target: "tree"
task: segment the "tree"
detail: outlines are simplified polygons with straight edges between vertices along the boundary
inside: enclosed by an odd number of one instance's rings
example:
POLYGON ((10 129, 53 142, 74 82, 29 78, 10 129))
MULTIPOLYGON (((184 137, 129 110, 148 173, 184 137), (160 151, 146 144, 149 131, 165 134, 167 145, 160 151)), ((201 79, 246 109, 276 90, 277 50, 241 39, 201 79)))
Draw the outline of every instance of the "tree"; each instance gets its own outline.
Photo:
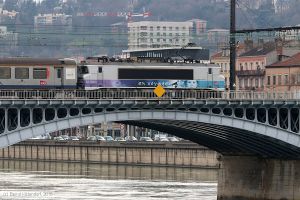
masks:
POLYGON ((18 9, 17 4, 18 6, 18 0, 6 0, 3 6, 4 11, 5 10, 12 11, 14 10, 17 11, 18 9))
POLYGON ((34 24, 34 16, 37 15, 37 8, 36 3, 32 0, 27 0, 22 3, 20 7, 21 9, 20 8, 19 18, 19 22, 22 24, 34 24))

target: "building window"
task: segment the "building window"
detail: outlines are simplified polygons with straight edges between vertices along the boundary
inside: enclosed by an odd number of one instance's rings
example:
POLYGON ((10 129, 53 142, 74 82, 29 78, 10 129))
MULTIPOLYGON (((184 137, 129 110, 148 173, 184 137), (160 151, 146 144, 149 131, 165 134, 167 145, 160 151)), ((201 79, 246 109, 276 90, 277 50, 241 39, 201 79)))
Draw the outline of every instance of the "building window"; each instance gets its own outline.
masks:
POLYGON ((0 70, 0 79, 11 79, 11 68, 7 67, 1 67, 0 70))
POLYGON ((98 67, 98 73, 102 73, 102 67, 98 67))
POLYGON ((240 82, 239 88, 242 89, 243 87, 243 85, 244 83, 242 78, 239 78, 239 82, 240 82))
POLYGON ((243 66, 244 65, 240 64, 240 71, 243 71, 243 66))
POLYGON ((271 76, 268 76, 267 79, 267 85, 271 85, 271 76))
POLYGON ((157 30, 159 31, 160 30, 160 26, 157 26, 157 30))
POLYGON ((150 26, 150 31, 153 31, 153 26, 150 26))
POLYGON ((141 25, 140 30, 147 30, 147 26, 142 26, 141 25))
POLYGON ((276 75, 274 75, 273 78, 273 85, 276 85, 276 75))
POLYGON ((259 86, 259 79, 257 77, 255 80, 255 87, 258 88, 259 86))
POLYGON ((278 75, 278 85, 281 85, 282 83, 282 79, 281 75, 278 75))
POLYGON ((178 31, 179 29, 179 27, 174 28, 178 31))
POLYGON ((289 79, 288 75, 284 75, 284 84, 287 85, 288 85, 289 81, 289 79))
POLYGON ((33 71, 33 79, 46 79, 47 77, 47 70, 44 68, 34 68, 33 71))
POLYGON ((171 32, 173 28, 171 27, 169 27, 169 29, 171 32))
POLYGON ((150 33, 150 36, 153 37, 153 33, 150 33))
POLYGON ((29 79, 29 68, 25 68, 21 67, 23 68, 15 68, 15 79, 29 79))
POLYGON ((164 31, 166 31, 166 27, 164 25, 163 30, 164 31))
POLYGON ((246 77, 244 80, 244 86, 245 88, 248 87, 248 79, 246 77))
POLYGON ((159 33, 158 31, 157 36, 160 36, 160 32, 159 33))
MULTIPOLYGON (((248 65, 249 64, 245 63, 245 70, 248 70, 248 65)), ((251 70, 251 69, 250 68, 250 70, 251 70)))
POLYGON ((172 36, 172 33, 169 33, 169 36, 172 36))
POLYGON ((140 35, 141 37, 145 37, 149 34, 146 32, 141 32, 140 35))
POLYGON ((166 35, 166 33, 163 33, 164 38, 166 35))

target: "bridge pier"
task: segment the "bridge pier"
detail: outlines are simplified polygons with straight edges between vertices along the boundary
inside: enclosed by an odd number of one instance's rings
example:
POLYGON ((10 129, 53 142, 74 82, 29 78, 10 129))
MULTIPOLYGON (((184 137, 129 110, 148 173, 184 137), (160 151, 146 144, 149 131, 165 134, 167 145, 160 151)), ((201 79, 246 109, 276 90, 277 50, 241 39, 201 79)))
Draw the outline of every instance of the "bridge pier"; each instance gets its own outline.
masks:
POLYGON ((221 168, 219 172, 218 187, 218 200, 300 200, 300 160, 289 160, 265 159, 253 157, 239 156, 225 156, 221 158, 221 168))

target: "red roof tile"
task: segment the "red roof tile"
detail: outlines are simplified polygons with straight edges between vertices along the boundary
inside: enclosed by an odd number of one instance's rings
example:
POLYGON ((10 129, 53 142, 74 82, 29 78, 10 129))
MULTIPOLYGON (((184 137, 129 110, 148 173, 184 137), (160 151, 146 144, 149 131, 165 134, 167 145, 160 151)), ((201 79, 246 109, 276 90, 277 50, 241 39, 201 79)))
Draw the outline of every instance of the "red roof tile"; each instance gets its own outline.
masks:
POLYGON ((222 56, 222 52, 223 51, 219 52, 211 56, 211 59, 221 58, 222 56))
POLYGON ((266 67, 283 67, 296 66, 300 66, 300 53, 298 53, 292 56, 292 57, 288 59, 283 61, 277 62, 266 67))

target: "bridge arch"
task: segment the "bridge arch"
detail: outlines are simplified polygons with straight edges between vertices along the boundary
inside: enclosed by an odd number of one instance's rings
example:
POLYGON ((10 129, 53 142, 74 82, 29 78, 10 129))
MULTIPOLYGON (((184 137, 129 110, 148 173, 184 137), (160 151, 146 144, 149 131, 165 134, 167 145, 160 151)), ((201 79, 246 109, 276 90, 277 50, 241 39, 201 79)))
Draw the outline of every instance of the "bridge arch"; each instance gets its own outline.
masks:
MULTIPOLYGON (((16 129, 0 135, 0 147, 6 147, 27 139, 43 134, 74 127, 94 124, 104 122, 119 122, 139 126, 169 133, 192 141, 208 147, 225 155, 235 155, 239 154, 248 155, 256 155, 264 157, 273 157, 292 158, 299 157, 300 153, 300 141, 298 133, 291 132, 277 127, 245 119, 241 114, 241 112, 248 114, 246 109, 223 110, 224 115, 218 115, 221 111, 217 109, 207 112, 206 108, 203 108, 202 113, 192 109, 171 109, 167 110, 157 109, 146 109, 142 110, 138 109, 125 110, 112 108, 96 108, 93 112, 86 108, 81 108, 79 112, 70 108, 65 108, 70 111, 66 113, 63 108, 55 110, 57 116, 53 117, 53 113, 49 110, 44 115, 43 123, 35 123, 31 122, 29 126, 16 129), (239 117, 231 117, 235 111, 239 117), (47 122, 47 114, 51 116, 47 122)), ((41 112, 37 110, 34 112, 41 112)))

